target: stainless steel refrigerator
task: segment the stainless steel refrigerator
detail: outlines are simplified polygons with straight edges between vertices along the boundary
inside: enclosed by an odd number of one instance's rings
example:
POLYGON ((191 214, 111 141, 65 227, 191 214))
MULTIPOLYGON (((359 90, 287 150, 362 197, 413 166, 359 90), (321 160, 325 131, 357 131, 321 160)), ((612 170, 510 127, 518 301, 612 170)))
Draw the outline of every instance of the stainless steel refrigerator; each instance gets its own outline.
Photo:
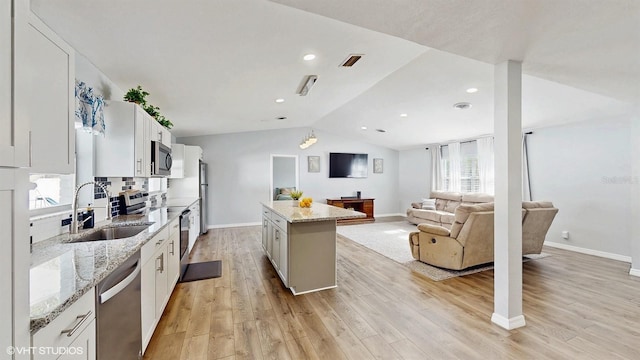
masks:
POLYGON ((200 198, 200 233, 203 234, 207 233, 208 229, 207 219, 208 209, 208 189, 207 168, 207 164, 201 161, 200 162, 200 169, 199 173, 200 181, 200 188, 199 192, 200 198))

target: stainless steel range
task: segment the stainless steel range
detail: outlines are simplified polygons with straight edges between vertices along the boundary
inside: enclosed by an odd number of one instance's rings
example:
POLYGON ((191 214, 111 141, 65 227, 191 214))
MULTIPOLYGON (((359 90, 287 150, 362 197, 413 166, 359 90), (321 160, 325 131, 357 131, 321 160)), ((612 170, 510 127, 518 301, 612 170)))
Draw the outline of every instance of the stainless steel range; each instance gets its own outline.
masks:
POLYGON ((119 193, 119 211, 120 215, 125 215, 138 214, 144 212, 149 195, 148 192, 142 192, 138 190, 130 190, 119 193))

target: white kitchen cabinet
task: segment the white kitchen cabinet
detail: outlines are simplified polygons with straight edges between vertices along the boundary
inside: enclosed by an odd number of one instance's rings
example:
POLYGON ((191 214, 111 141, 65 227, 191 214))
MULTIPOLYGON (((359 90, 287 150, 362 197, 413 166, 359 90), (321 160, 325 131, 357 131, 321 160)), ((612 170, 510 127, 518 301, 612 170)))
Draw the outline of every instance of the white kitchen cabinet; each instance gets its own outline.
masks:
POLYGON ((268 257, 282 280, 284 285, 288 287, 288 222, 283 218, 269 209, 263 206, 263 217, 262 240, 263 245, 268 257))
MULTIPOLYGON (((3 350, 10 346, 24 348, 30 345, 29 310, 29 285, 29 270, 30 264, 29 241, 28 202, 28 174, 26 169, 14 169, 0 168, 0 246, 3 250, 0 254, 0 293, 0 350, 0 359, 7 359, 11 357, 3 350)), ((28 355, 16 355, 15 359, 29 359, 28 355)))
POLYGON ((185 144, 172 144, 172 165, 170 178, 176 179, 180 178, 184 178, 184 166, 185 144))
POLYGON ((29 0, 10 0, 1 2, 0 7, 0 167, 30 167, 30 123, 28 115, 29 105, 33 103, 28 90, 27 81, 32 70, 24 59, 28 58, 27 45, 29 9, 29 0))
POLYGON ((31 70, 26 80, 31 104, 28 108, 28 115, 31 126, 31 173, 45 173, 68 174, 75 173, 75 53, 74 49, 58 36, 37 17, 31 13, 27 35, 27 55, 24 61, 31 70))
POLYGON ((150 177, 150 162, 151 143, 149 137, 150 116, 138 105, 134 103, 117 101, 110 101, 105 104, 105 137, 95 137, 95 177, 150 177))
POLYGON ((159 123, 152 117, 150 117, 149 135, 150 141, 158 141, 167 147, 171 148, 171 134, 168 129, 167 129, 159 123))
POLYGON ((169 294, 178 281, 180 274, 180 237, 179 218, 175 218, 169 226, 169 241, 167 245, 167 274, 169 294))
POLYGON ((188 250, 190 253, 200 233, 200 201, 197 201, 188 208, 191 210, 190 216, 189 237, 189 246, 188 250))
POLYGON ((96 335, 95 312, 95 288, 94 287, 55 318, 54 320, 43 328, 34 333, 32 337, 32 347, 35 349, 33 355, 32 360, 75 359, 80 359, 95 360, 96 356, 96 335), (49 349, 53 351, 42 351, 49 349))
POLYGON ((174 287, 169 285, 169 267, 167 262, 170 258, 171 242, 169 238, 170 231, 169 226, 164 228, 159 232, 148 242, 141 248, 141 260, 143 264, 141 274, 141 311, 142 341, 143 353, 146 348, 161 317, 174 287))
POLYGON ((201 147, 197 146, 185 146, 184 165, 184 177, 186 178, 190 177, 199 179, 200 164, 199 163, 203 156, 203 152, 201 147))

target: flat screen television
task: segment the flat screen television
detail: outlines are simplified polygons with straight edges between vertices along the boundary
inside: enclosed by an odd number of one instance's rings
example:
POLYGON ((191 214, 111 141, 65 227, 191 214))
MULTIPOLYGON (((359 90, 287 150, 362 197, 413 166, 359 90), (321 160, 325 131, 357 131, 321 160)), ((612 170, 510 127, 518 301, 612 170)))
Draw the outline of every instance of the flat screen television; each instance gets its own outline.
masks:
POLYGON ((368 162, 368 154, 338 153, 330 153, 329 164, 329 178, 367 178, 368 162))

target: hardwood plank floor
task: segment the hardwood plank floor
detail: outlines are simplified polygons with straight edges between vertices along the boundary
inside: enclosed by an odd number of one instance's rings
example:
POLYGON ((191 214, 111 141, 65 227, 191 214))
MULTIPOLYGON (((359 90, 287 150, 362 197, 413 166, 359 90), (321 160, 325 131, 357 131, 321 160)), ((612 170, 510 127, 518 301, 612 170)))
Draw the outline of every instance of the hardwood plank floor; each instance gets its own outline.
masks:
POLYGON ((487 271, 439 282, 435 282, 383 256, 346 239, 338 238, 338 288, 295 297, 284 287, 261 248, 261 227, 215 229, 199 238, 191 256, 191 261, 223 260, 223 274, 221 278, 178 284, 143 358, 156 359, 640 359, 640 279, 628 275, 629 264, 552 248, 543 249, 552 256, 523 264, 523 305, 527 326, 510 332, 490 323, 493 307, 493 271, 487 271))

